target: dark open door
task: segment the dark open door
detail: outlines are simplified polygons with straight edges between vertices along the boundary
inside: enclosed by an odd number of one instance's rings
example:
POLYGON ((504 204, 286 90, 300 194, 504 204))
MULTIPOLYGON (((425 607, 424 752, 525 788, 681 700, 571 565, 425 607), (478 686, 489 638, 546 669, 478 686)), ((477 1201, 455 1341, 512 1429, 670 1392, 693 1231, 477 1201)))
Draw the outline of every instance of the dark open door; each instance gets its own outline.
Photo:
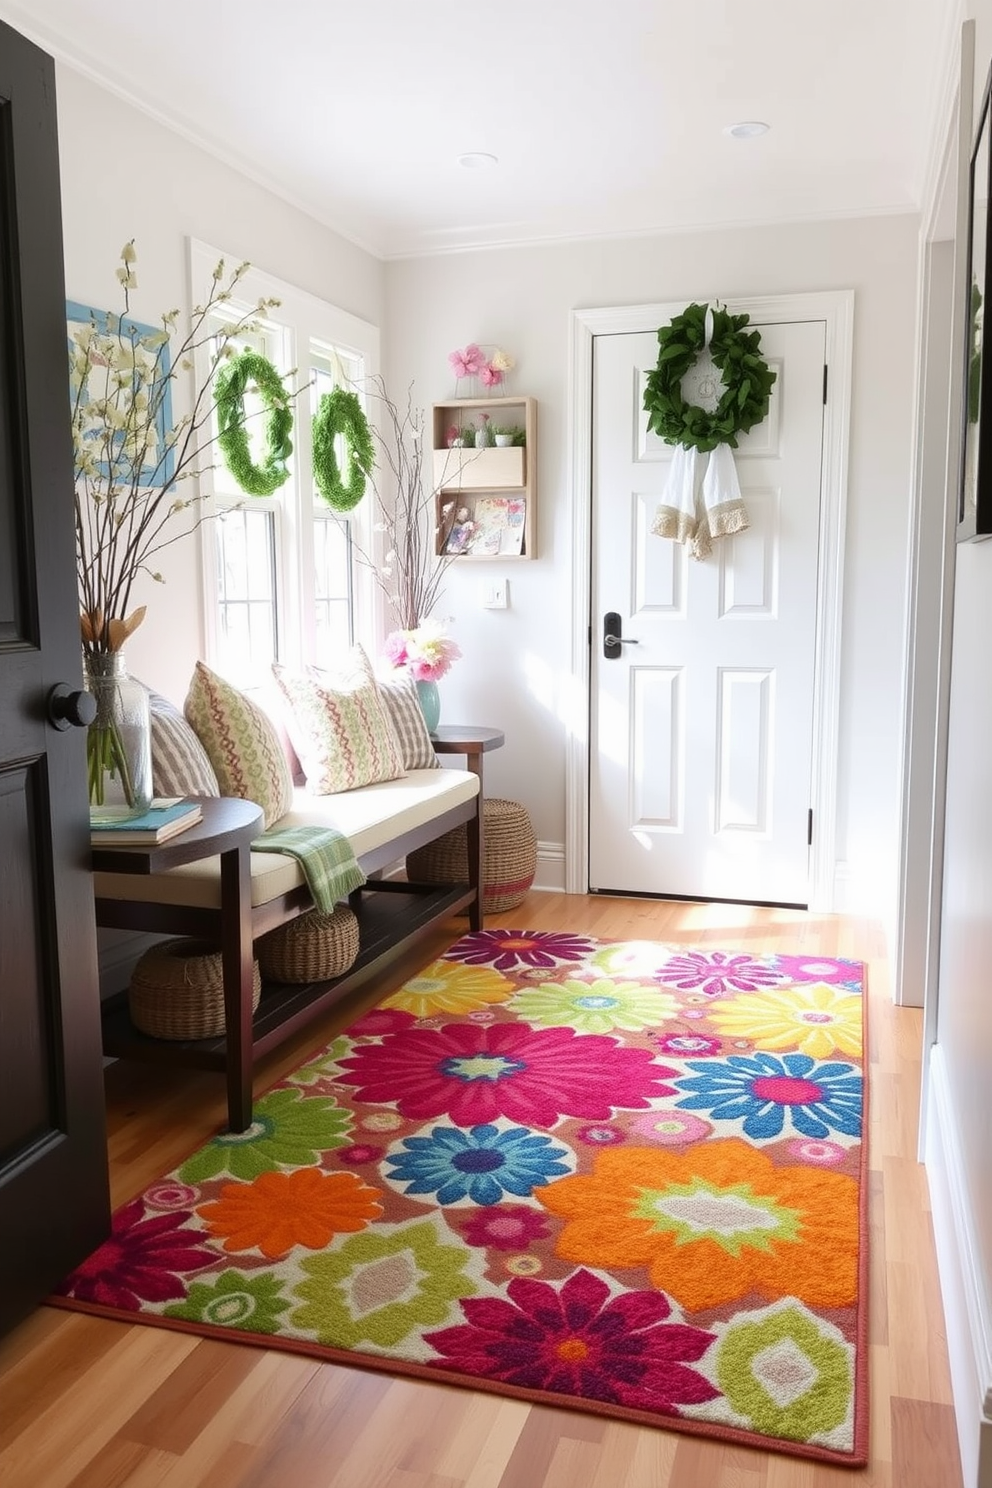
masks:
POLYGON ((25 1315, 110 1229, 93 900, 90 877, 84 738, 81 728, 54 728, 48 717, 48 696, 58 684, 81 687, 81 663, 75 579, 72 457, 68 413, 65 307, 53 60, 12 30, 0 24, 0 1332, 25 1315))

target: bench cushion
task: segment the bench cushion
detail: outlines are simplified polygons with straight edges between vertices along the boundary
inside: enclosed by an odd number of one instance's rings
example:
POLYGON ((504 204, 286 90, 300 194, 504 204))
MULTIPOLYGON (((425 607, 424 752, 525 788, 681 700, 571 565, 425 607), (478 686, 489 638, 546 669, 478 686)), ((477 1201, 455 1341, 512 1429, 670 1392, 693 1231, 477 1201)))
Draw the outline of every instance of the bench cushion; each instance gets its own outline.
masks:
MULTIPOLYGON (((333 795, 314 797, 298 787, 294 792, 292 810, 277 822, 277 826, 322 825, 336 828, 347 837, 358 859, 479 794, 479 778, 469 771, 443 768, 411 771, 400 778, 333 795)), ((220 907, 220 857, 214 857, 148 876, 99 872, 93 876, 96 898, 203 907, 220 907)), ((251 854, 252 904, 255 908, 304 884, 305 879, 297 861, 282 854, 255 852, 251 854)))

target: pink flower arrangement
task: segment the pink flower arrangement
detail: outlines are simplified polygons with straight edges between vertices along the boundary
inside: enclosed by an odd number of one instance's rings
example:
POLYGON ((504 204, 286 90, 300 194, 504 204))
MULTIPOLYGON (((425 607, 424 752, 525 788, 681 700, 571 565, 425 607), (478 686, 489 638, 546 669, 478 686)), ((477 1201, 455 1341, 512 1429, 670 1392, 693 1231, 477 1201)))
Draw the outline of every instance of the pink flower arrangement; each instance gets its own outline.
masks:
POLYGON ((452 665, 462 654, 456 643, 446 636, 438 622, 427 620, 414 629, 398 630, 391 633, 386 639, 384 651, 385 658, 394 669, 407 669, 416 681, 437 681, 445 675, 452 665))
POLYGON ((470 343, 464 349, 452 351, 449 355, 448 360, 457 380, 478 377, 484 388, 493 389, 503 384, 507 373, 515 367, 515 360, 511 355, 498 347, 493 348, 493 354, 488 359, 482 349, 475 343, 470 343))

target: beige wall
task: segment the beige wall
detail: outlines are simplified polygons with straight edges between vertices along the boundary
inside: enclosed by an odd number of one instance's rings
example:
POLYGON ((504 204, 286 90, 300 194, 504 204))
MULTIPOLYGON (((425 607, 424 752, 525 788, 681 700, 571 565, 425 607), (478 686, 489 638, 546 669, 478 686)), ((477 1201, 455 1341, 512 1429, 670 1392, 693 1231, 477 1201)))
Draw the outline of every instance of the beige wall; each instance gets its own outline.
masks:
POLYGON ((506 727, 507 745, 486 763, 492 791, 522 799, 531 810, 540 842, 561 845, 565 834, 565 722, 571 703, 566 686, 571 644, 571 541, 566 470, 570 315, 574 308, 838 289, 855 290, 854 379, 845 583, 841 744, 837 849, 839 906, 889 918, 895 901, 904 653, 904 616, 911 469, 918 220, 910 216, 818 224, 538 246, 388 263, 383 367, 393 390, 414 383, 417 399, 425 404, 454 395, 446 353, 470 340, 501 345, 518 358, 510 389, 539 398, 539 537, 537 561, 504 565, 457 563, 450 569, 441 610, 450 614, 465 657, 442 682, 444 717, 506 727), (508 611, 483 611, 478 590, 483 576, 507 576, 511 603, 508 611))

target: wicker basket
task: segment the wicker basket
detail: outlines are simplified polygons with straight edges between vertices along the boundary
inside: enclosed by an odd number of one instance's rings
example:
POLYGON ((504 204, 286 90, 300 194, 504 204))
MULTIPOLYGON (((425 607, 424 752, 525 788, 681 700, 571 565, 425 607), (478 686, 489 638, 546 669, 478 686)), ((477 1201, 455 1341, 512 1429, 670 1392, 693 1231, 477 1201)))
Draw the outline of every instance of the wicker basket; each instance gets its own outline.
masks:
MULTIPOLYGON (((483 910, 485 914, 498 913, 514 908, 522 902, 533 881, 536 870, 536 839, 528 812, 520 803, 498 798, 486 798, 483 804, 484 814, 483 910)), ((468 881, 467 826, 463 824, 407 856, 406 869, 409 880, 430 883, 454 883, 468 881)))
MULTIPOLYGON (((193 939, 176 939, 158 944, 143 955, 133 969, 128 994, 130 1018, 136 1028, 152 1037, 169 1040, 192 1040, 216 1037, 225 1033, 225 1018, 222 957, 214 945, 193 939)), ((259 968, 256 961, 253 965, 253 1010, 258 1006, 261 987, 259 968)))
POLYGON ((268 980, 284 983, 303 983, 325 981, 341 975, 351 967, 359 952, 359 927, 357 918, 349 906, 341 904, 328 914, 314 909, 266 934, 255 943, 262 975, 268 980))

